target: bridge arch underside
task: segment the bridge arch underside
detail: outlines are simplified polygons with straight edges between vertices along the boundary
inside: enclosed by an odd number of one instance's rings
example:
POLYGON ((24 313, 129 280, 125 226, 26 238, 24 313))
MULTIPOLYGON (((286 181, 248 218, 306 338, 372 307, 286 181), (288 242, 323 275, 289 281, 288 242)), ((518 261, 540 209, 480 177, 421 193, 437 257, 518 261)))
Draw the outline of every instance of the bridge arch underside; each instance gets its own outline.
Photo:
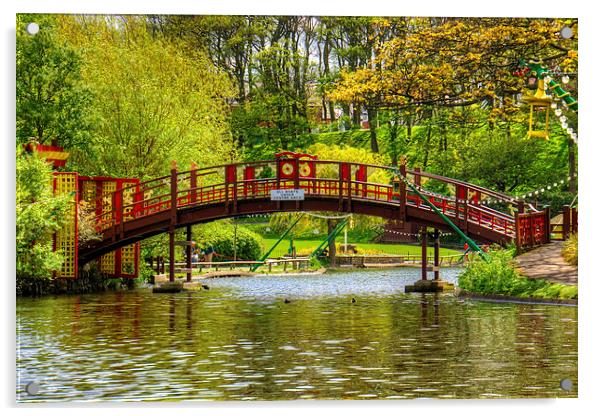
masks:
MULTIPOLYGON (((223 203, 210 204, 178 209, 173 227, 177 229, 187 226, 252 214, 267 214, 283 212, 300 212, 321 211, 337 213, 350 213, 381 217, 388 220, 402 220, 404 216, 400 205, 386 202, 349 200, 336 197, 328 198, 322 196, 315 198, 308 196, 304 201, 272 201, 267 198, 243 200, 238 200, 235 208, 232 203, 227 209, 223 203)), ((168 232, 173 222, 171 210, 165 211, 131 220, 107 230, 103 233, 103 240, 91 248, 80 248, 79 263, 83 265, 102 255, 122 247, 153 236, 168 232)), ((509 236, 471 222, 466 222, 461 218, 448 217, 468 236, 481 243, 495 243, 502 244, 511 241, 509 236)), ((453 231, 437 214, 429 209, 406 205, 405 210, 405 221, 438 228, 445 231, 453 231)))

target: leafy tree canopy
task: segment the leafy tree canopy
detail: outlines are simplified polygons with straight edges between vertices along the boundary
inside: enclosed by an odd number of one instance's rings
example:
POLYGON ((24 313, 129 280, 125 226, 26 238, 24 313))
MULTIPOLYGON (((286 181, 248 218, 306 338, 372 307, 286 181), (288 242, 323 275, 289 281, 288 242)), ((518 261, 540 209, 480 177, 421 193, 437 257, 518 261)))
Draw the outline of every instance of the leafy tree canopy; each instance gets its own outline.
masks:
POLYGON ((235 157, 233 144, 226 122, 229 111, 227 100, 234 93, 231 84, 223 72, 214 66, 203 53, 187 51, 176 42, 151 33, 145 19, 140 17, 63 16, 60 21, 61 34, 74 47, 81 51, 85 62, 82 73, 95 98, 90 108, 99 121, 94 125, 92 151, 74 153, 73 162, 81 171, 90 174, 145 178, 159 176, 169 170, 169 161, 176 160, 181 169, 188 169, 192 161, 200 166, 218 164, 235 157))
POLYGON ((92 99, 90 92, 83 81, 81 73, 82 59, 77 50, 58 38, 56 31, 56 18, 49 15, 24 15, 17 16, 17 30, 16 49, 17 53, 16 76, 16 130, 18 143, 26 143, 32 138, 40 143, 49 144, 53 142, 68 149, 76 147, 85 151, 90 137, 89 132, 92 121, 88 110, 92 99), (26 32, 26 25, 32 22, 38 23, 40 29, 37 34, 31 35, 26 32))

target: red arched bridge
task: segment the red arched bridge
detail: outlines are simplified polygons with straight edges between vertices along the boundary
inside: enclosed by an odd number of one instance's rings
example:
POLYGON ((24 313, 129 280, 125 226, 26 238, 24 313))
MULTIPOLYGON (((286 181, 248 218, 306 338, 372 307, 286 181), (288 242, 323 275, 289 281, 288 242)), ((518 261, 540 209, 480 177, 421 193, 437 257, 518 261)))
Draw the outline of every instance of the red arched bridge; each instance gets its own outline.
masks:
MULTIPOLYGON (((407 189, 404 177, 410 181, 446 216, 467 235, 479 241, 501 243, 508 242, 516 237, 516 221, 524 205, 510 196, 468 183, 416 170, 349 162, 317 160, 314 156, 283 151, 273 160, 237 163, 179 171, 173 166, 169 175, 139 183, 119 183, 113 192, 103 193, 96 199, 97 213, 94 220, 102 239, 79 249, 78 264, 84 264, 100 256, 149 237, 166 232, 173 238, 173 230, 195 224, 244 215, 283 212, 315 211, 348 212, 416 223, 441 229, 450 229, 445 221, 411 189, 407 189), (278 200, 286 197, 284 190, 293 190, 295 200, 278 200), (439 192, 428 191, 436 188, 439 192)), ((520 233, 525 238, 535 238, 532 229, 545 229, 545 219, 542 215, 541 220, 532 218, 520 233)))

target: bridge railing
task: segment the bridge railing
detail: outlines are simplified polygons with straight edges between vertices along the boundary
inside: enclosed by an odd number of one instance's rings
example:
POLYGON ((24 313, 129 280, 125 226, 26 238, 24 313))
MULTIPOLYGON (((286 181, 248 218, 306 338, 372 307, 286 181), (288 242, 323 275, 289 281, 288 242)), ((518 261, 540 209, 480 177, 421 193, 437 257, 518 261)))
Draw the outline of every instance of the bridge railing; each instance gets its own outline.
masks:
POLYGON ((549 208, 545 208, 543 211, 537 212, 516 214, 516 237, 515 242, 517 250, 520 251, 524 249, 537 246, 551 242, 550 241, 551 235, 549 208))
POLYGON ((173 168, 171 174, 120 189, 100 196, 103 203, 103 212, 96 217, 97 230, 103 231, 113 227, 123 227, 124 222, 175 209, 212 204, 236 204, 238 200, 269 198, 273 189, 304 189, 306 196, 318 196, 326 198, 338 198, 342 205, 343 200, 365 200, 388 204, 413 206, 423 210, 431 210, 414 192, 407 190, 399 174, 412 178, 418 187, 423 185, 424 178, 443 184, 437 188, 446 188, 451 195, 440 195, 430 191, 425 191, 433 203, 446 215, 457 220, 475 224, 509 236, 514 236, 514 217, 481 204, 482 197, 490 197, 512 206, 517 206, 518 202, 509 196, 481 187, 453 179, 415 170, 408 170, 368 164, 321 160, 301 161, 294 159, 261 161, 219 165, 180 172, 173 168), (302 175, 301 163, 307 163, 303 168, 311 174, 302 175))

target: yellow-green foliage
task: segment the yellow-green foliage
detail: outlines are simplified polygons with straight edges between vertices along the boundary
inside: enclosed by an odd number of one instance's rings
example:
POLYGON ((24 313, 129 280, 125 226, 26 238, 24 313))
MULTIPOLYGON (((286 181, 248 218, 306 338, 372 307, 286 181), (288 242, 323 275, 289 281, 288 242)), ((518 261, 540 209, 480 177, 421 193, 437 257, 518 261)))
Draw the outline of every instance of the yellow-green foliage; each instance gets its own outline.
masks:
POLYGON ((59 230, 67 219, 66 215, 70 201, 69 196, 54 196, 52 189, 52 172, 50 166, 38 156, 23 154, 20 148, 17 153, 16 164, 16 266, 17 292, 28 291, 28 286, 37 280, 43 280, 52 278, 52 272, 60 268, 64 257, 58 252, 54 252, 52 248, 52 234, 59 230))
POLYGON ((563 244, 562 254, 564 258, 569 264, 577 266, 578 264, 578 234, 572 234, 568 240, 563 244))
POLYGON ((93 174, 144 178, 155 177, 169 172, 169 161, 176 160, 180 170, 187 170, 193 161, 200 166, 218 165, 236 155, 226 119, 230 110, 226 102, 234 93, 231 82, 223 71, 215 67, 209 58, 202 53, 186 50, 181 43, 151 34, 144 19, 136 16, 70 16, 60 18, 60 32, 66 43, 83 55, 82 75, 94 98, 88 110, 95 118, 91 151, 85 152, 75 149, 70 160, 78 170, 93 174))
MULTIPOLYGON (((382 155, 374 153, 367 149, 348 146, 341 146, 329 145, 322 143, 316 143, 309 148, 309 153, 317 155, 319 160, 343 161, 350 162, 384 166, 388 166, 387 159, 382 155)), ((369 169, 368 174, 368 182, 386 184, 390 183, 393 175, 390 171, 379 169, 369 169)), ((318 165, 317 172, 317 177, 328 178, 338 178, 338 166, 333 164, 331 165, 318 165)))

